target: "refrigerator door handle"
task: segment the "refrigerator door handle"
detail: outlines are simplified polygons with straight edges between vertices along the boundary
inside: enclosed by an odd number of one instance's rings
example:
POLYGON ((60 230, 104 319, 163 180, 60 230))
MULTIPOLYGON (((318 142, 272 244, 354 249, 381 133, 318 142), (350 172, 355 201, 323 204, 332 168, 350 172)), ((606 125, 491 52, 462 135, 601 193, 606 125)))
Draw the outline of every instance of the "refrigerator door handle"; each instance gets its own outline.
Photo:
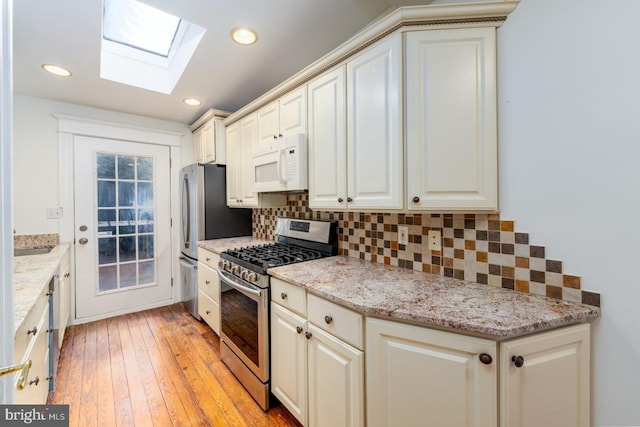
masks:
POLYGON ((189 239, 191 223, 191 214, 190 209, 191 209, 188 174, 183 174, 182 213, 182 225, 183 239, 185 248, 188 248, 190 243, 189 239))
POLYGON ((186 258, 182 256, 180 256, 179 259, 180 261, 183 266, 191 267, 195 270, 199 269, 198 268, 197 264, 194 264, 191 262, 186 258))

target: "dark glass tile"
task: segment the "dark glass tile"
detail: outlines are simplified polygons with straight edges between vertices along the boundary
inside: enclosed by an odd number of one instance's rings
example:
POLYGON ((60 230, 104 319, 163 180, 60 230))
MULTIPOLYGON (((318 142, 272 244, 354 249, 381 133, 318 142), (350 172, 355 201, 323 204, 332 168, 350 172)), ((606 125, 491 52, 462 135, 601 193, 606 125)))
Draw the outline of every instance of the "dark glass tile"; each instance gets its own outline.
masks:
POLYGON ((482 284, 488 284, 488 275, 483 273, 477 273, 476 282, 482 284))
POLYGON ((601 298, 600 294, 592 292, 586 291, 582 291, 582 303, 599 307, 601 306, 601 298))
POLYGON ((515 268, 513 267, 502 266, 502 275, 504 278, 508 278, 513 279, 515 276, 515 268))
POLYGON ((453 269, 448 267, 445 267, 444 270, 444 276, 449 277, 453 277, 453 269))
POLYGON ((489 231, 488 234, 488 240, 491 242, 500 242, 500 232, 498 231, 489 231))
POLYGON ((393 249, 391 251, 391 257, 393 258, 397 258, 398 256, 398 251, 393 249))
POLYGON ((494 253, 500 253, 501 251, 501 247, 500 243, 496 242, 489 242, 489 252, 494 253))
POLYGON ((501 276, 501 266, 493 264, 489 264, 489 274, 500 276, 501 276))
POLYGON ((453 218, 451 217, 447 217, 446 214, 443 220, 443 223, 444 227, 448 227, 449 228, 453 227, 453 218))
POLYGON ((513 255, 515 250, 515 246, 516 245, 512 244, 503 243, 501 246, 501 253, 504 254, 513 255))
POLYGON ((562 273, 562 262, 560 261, 550 260, 546 260, 546 271, 549 272, 558 273, 562 273))
POLYGON ((464 228, 467 229, 475 229, 475 219, 465 219, 464 224, 464 228))
POLYGON ((415 262, 422 262, 422 254, 420 253, 414 253, 414 257, 413 257, 415 262))
POLYGON ((514 279, 510 278, 504 278, 503 276, 502 281, 502 288, 513 290, 514 290, 515 286, 515 284, 514 279))
POLYGON ((501 227, 500 226, 500 220, 488 220, 488 230, 491 231, 500 231, 501 227))
POLYGON ((549 297, 553 298, 562 299, 562 288, 555 286, 547 285, 546 288, 546 296, 549 297))
POLYGON ((545 283, 545 272, 533 270, 530 270, 530 281, 540 283, 545 283))
POLYGON ((397 232, 398 231, 397 224, 391 224, 391 230, 389 231, 393 232, 397 232))
POLYGON ((476 230, 476 240, 483 241, 487 241, 488 239, 488 232, 484 230, 476 230))
POLYGON ((464 230, 462 229, 454 229, 454 238, 464 239, 464 230))
POLYGON ((460 280, 464 280, 464 270, 460 270, 456 269, 454 271, 454 276, 455 278, 460 280))
POLYGON ((411 216, 407 216, 405 219, 405 224, 409 225, 413 225, 413 217, 411 216))
POLYGON ((459 259, 464 259, 464 250, 460 249, 454 249, 454 258, 459 259))
POLYGON ((520 244, 529 244, 529 234, 525 233, 520 233, 516 232, 515 235, 515 243, 520 244))
POLYGON ((422 236, 420 235, 414 235, 413 237, 414 243, 419 244, 423 243, 422 242, 422 236))
POLYGON ((545 256, 545 247, 539 246, 530 246, 530 256, 536 258, 544 258, 545 256))
POLYGON ((434 265, 440 265, 441 263, 441 257, 437 256, 432 256, 431 259, 431 264, 434 265))
POLYGON ((384 253, 384 248, 379 247, 377 250, 377 254, 379 255, 383 255, 384 253))
POLYGON ((398 266, 402 268, 405 268, 405 260, 401 259, 399 259, 398 262, 398 266))
POLYGON ((413 262, 408 260, 406 260, 405 263, 405 268, 410 269, 412 270, 413 268, 413 262))

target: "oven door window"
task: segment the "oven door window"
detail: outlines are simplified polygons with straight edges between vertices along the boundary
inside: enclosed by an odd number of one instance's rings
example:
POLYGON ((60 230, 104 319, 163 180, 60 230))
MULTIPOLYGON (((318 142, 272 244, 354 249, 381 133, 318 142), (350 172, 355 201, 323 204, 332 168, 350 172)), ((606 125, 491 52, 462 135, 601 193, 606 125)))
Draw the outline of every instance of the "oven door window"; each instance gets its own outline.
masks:
POLYGON ((259 359, 259 330, 258 321, 259 317, 258 308, 259 303, 235 289, 231 288, 221 293, 221 303, 222 331, 256 366, 260 366, 259 359))

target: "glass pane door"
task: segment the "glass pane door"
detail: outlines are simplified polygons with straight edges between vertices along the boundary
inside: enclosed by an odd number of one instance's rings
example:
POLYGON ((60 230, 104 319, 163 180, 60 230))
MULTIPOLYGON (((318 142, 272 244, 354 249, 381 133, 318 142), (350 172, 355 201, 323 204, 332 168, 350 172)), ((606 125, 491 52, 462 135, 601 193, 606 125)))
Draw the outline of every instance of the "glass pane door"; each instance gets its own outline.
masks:
POLYGON ((144 286, 154 285, 156 281, 155 229, 154 225, 155 211, 153 178, 154 174, 154 163, 152 157, 125 155, 103 152, 97 152, 95 158, 97 201, 96 212, 98 231, 98 281, 97 285, 99 293, 110 292, 144 286))

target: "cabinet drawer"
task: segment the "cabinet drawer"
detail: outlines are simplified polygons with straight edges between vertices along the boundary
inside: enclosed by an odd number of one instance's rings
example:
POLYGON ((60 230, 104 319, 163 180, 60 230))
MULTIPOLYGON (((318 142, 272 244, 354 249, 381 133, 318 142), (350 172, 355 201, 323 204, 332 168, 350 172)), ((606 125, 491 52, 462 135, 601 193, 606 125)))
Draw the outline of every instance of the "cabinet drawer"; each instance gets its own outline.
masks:
POLYGON ((207 265, 212 268, 217 269, 219 259, 219 255, 206 249, 198 247, 198 261, 203 263, 207 265))
POLYGON ((220 283, 218 275, 217 270, 211 268, 205 264, 201 263, 200 262, 198 272, 198 286, 199 290, 205 293, 215 302, 219 303, 220 297, 220 283))
MULTIPOLYGON (((40 323, 44 310, 48 310, 48 296, 46 295, 48 291, 48 287, 42 290, 42 292, 25 318, 24 322, 22 324, 17 330, 14 337, 14 359, 15 363, 20 363, 23 359, 31 342, 35 339, 36 334, 40 332, 40 323), (35 327, 36 331, 35 335, 33 332, 29 333, 28 331, 33 331, 35 327)), ((48 323, 44 325, 45 331, 48 329, 48 323)))
POLYGON ((220 311, 218 303, 213 300, 206 294, 202 291, 199 291, 198 296, 198 313, 202 318, 212 329, 217 335, 220 335, 220 311))
MULTIPOLYGON (((45 404, 49 385, 46 378, 48 375, 48 341, 49 333, 47 332, 49 321, 49 313, 48 306, 45 306, 44 311, 40 312, 40 316, 37 328, 37 332, 31 341, 21 362, 31 359, 32 363, 24 389, 15 392, 14 403, 19 404, 45 404)), ((17 383, 20 374, 18 372, 14 378, 17 383)))
POLYGON ((308 297, 308 320, 320 328, 351 344, 359 349, 363 350, 363 316, 353 311, 330 302, 311 294, 308 297))
POLYGON ((300 287, 273 277, 271 280, 271 300, 305 317, 307 312, 306 295, 306 290, 300 287))

